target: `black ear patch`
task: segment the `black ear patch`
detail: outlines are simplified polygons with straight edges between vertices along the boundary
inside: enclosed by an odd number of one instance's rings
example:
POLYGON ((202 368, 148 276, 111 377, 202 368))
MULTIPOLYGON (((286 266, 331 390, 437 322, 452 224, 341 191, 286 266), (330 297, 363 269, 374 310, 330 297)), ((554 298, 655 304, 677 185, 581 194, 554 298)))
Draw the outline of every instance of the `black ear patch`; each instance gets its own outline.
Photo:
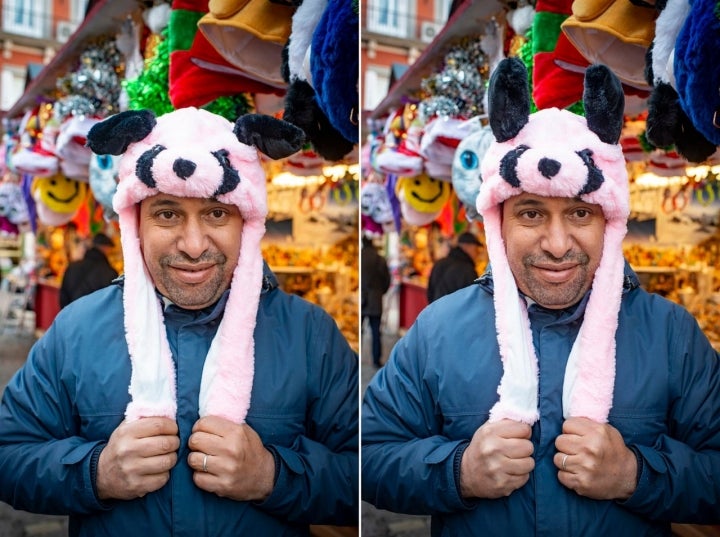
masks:
POLYGON ((150 110, 129 110, 114 115, 94 125, 88 132, 86 145, 95 153, 101 155, 107 154, 116 155, 123 154, 131 143, 139 141, 147 137, 156 125, 156 117, 150 110))
POLYGON ((488 92, 488 113, 490 127, 497 141, 501 143, 514 138, 527 123, 530 110, 530 99, 527 73, 527 69, 520 59, 512 57, 501 61, 496 68, 491 77, 488 92))
POLYGON ((607 66, 597 64, 588 67, 585 74, 583 100, 588 128, 598 136, 605 144, 618 144, 623 125, 624 103, 624 95, 620 81, 607 66))
POLYGON ((253 146, 266 155, 273 159, 285 158, 300 150, 305 141, 306 136, 303 130, 290 123, 271 116, 260 114, 246 114, 239 117, 234 128, 234 132, 239 141, 247 145, 253 146))

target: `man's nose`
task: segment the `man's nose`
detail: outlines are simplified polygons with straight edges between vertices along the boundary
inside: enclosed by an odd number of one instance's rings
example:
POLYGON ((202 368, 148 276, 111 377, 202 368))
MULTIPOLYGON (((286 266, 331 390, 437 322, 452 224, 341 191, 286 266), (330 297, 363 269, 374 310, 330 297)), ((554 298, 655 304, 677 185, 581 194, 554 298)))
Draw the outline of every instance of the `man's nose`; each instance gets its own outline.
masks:
POLYGON ((204 229, 203 225, 198 221, 190 219, 183 228, 181 235, 178 240, 178 248, 190 257, 195 259, 201 256, 209 247, 209 239, 207 234, 204 229))
POLYGON ((561 217, 550 219, 546 226, 545 231, 541 239, 540 244, 541 248, 557 259, 563 258, 572 248, 573 242, 570 231, 561 217))

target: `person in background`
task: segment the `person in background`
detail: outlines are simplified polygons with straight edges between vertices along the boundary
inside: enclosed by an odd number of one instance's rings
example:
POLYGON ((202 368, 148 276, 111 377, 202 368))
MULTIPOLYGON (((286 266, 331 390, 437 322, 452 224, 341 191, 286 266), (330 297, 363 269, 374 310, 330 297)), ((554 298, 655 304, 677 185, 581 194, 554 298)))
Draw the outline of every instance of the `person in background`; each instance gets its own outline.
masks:
POLYGON ((720 358, 695 320, 683 307, 645 291, 622 254, 630 209, 628 173, 619 140, 623 124, 624 100, 621 82, 605 65, 590 66, 585 73, 584 117, 554 107, 531 114, 527 70, 520 58, 501 60, 493 74, 488 89, 489 122, 495 137, 481 164, 482 183, 476 203, 482 217, 490 266, 478 282, 426 307, 392 351, 388 362, 369 383, 362 406, 362 498, 380 509, 431 516, 433 536, 539 536, 628 537, 672 535, 671 523, 720 524, 720 358))
POLYGON ((451 248, 447 256, 439 260, 434 264, 430 273, 427 290, 427 297, 429 304, 439 298, 471 284, 478 276, 476 268, 476 262, 482 248, 482 244, 475 235, 469 232, 463 232, 458 236, 457 245, 451 248))
POLYGON ((383 310, 383 295, 388 291, 391 281, 386 259, 378 252, 371 238, 364 236, 362 240, 361 259, 361 314, 363 323, 367 319, 371 334, 372 348, 371 346, 373 365, 377 368, 381 367, 382 344, 380 327, 383 310))
POLYGON ((266 177, 257 150, 273 158, 284 158, 301 148, 305 135, 300 129, 270 116, 246 114, 233 123, 202 109, 182 108, 158 117, 148 110, 124 111, 95 124, 88 134, 88 146, 97 154, 121 154, 118 188, 112 203, 118 215, 125 273, 111 285, 62 309, 9 383, 0 402, 0 500, 25 511, 69 515, 69 535, 87 537, 134 535, 232 537, 239 535, 308 536, 310 524, 358 525, 358 360, 332 318, 318 306, 282 291, 260 252, 267 212, 266 177))
POLYGON ((63 276, 59 293, 60 307, 63 308, 75 300, 107 286, 117 277, 118 273, 109 262, 109 256, 114 247, 112 239, 103 233, 98 233, 92 238, 91 247, 87 249, 82 259, 70 263, 63 276))

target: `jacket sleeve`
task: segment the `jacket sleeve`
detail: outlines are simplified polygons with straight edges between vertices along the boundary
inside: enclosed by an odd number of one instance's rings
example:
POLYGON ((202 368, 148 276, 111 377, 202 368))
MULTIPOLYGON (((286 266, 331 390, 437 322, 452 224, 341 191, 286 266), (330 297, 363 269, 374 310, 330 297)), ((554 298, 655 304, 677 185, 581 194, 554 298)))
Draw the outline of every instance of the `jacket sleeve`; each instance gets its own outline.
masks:
POLYGON ((668 417, 668 433, 662 435, 651 445, 633 445, 642 455, 642 470, 635 493, 622 506, 653 519, 684 523, 715 524, 720 523, 720 424, 720 356, 713 349, 693 318, 682 309, 678 313, 671 326, 668 337, 671 343, 670 386, 670 411, 668 417))
POLYGON ((55 323, 41 339, 35 343, 24 365, 14 376, 6 388, 0 406, 0 500, 18 509, 45 514, 84 514, 107 508, 97 500, 92 481, 90 465, 93 451, 102 442, 87 439, 78 435, 72 400, 63 383, 62 374, 63 367, 61 346, 57 340, 58 328, 55 323))
POLYGON ((403 513, 420 514, 448 513, 471 508, 460 496, 457 480, 459 459, 456 455, 465 447, 466 440, 450 440, 440 434, 441 426, 432 398, 422 378, 427 351, 426 343, 423 339, 422 315, 393 349, 390 360, 372 379, 364 395, 362 410, 362 498, 379 508, 403 513))
POLYGON ((257 505, 262 510, 292 522, 316 524, 358 525, 359 502, 358 497, 358 449, 359 445, 358 416, 358 357, 352 350, 332 319, 324 312, 318 309, 315 314, 310 343, 311 354, 309 363, 312 395, 309 400, 306 416, 305 434, 297 437, 291 446, 267 445, 275 454, 277 467, 276 484, 270 497, 257 505))

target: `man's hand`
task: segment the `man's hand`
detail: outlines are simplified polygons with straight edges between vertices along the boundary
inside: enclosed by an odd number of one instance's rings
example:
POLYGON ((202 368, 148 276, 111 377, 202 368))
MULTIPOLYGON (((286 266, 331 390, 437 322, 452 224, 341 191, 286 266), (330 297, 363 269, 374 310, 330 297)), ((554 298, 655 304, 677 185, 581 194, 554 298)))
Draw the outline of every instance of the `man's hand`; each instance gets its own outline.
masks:
POLYGON ((180 443, 177 424, 172 420, 162 417, 149 417, 130 422, 123 421, 112 433, 107 445, 102 451, 99 458, 96 477, 96 487, 100 500, 119 499, 127 500, 137 498, 161 488, 169 480, 170 472, 177 462, 177 453, 180 443))
POLYGON ((599 500, 618 499, 628 499, 636 489, 637 460, 634 453, 625 444, 620 432, 610 425, 598 423, 586 418, 574 417, 563 422, 563 434, 557 437, 555 445, 558 450, 553 459, 554 463, 559 470, 558 479, 565 486, 575 491, 580 495, 599 500))
POLYGON ((492 423, 486 423, 476 430, 470 443, 463 454, 461 463, 460 480, 461 493, 464 498, 498 498, 509 495, 527 482, 529 478, 529 473, 535 468, 535 462, 532 456, 534 449, 531 440, 531 426, 508 419, 492 423))
POLYGON ((274 457, 264 446, 258 434, 247 424, 237 424, 216 416, 206 416, 196 422, 188 442, 191 452, 188 457, 188 464, 194 469, 193 480, 200 489, 239 501, 262 500, 269 496, 274 487, 275 471, 274 457))

